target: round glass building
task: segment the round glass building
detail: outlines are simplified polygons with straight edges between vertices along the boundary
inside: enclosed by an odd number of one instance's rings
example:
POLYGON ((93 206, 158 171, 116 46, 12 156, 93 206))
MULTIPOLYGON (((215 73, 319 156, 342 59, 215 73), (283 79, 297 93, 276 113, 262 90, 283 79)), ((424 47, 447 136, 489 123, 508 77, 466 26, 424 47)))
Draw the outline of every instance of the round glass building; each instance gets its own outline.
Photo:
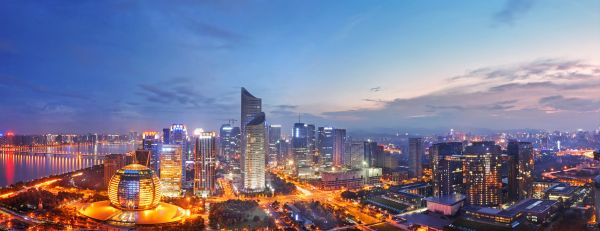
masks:
POLYGON ((161 196, 160 191, 160 185, 159 180, 152 170, 140 164, 131 164, 117 171, 112 177, 109 184, 108 191, 109 200, 113 206, 123 210, 144 210, 154 208, 158 205, 161 196))

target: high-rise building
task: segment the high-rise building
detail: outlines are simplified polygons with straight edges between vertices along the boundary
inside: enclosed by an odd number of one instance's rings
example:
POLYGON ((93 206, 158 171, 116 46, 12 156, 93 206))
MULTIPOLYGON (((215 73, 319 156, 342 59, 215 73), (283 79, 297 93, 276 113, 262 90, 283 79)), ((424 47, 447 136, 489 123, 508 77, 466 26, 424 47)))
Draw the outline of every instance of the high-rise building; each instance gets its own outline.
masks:
POLYGON ((258 98, 254 96, 244 88, 241 88, 241 130, 242 134, 245 134, 245 127, 250 121, 254 119, 256 115, 262 112, 262 102, 261 98, 258 98))
POLYGON ((241 116, 242 148, 242 191, 249 193, 256 193, 264 191, 266 182, 265 177, 266 140, 265 115, 262 111, 262 103, 261 99, 254 96, 248 92, 245 88, 241 88, 241 116))
POLYGON ((532 186, 533 182, 533 170, 534 166, 533 147, 530 142, 509 141, 507 148, 507 155, 509 156, 508 167, 508 194, 509 200, 514 201, 530 198, 532 197, 533 190, 532 186))
POLYGON ((308 139, 307 144, 308 148, 310 157, 311 157, 311 164, 315 162, 313 158, 314 158, 317 151, 317 139, 316 128, 314 124, 307 124, 306 127, 307 141, 308 139))
POLYGON ((243 190, 247 193, 255 193, 264 192, 266 183, 265 170, 265 161, 266 153, 265 146, 266 142, 265 137, 266 130, 265 125, 265 114, 261 112, 254 116, 254 119, 245 124, 245 154, 242 160, 243 172, 243 190))
POLYGON ((278 141, 281 140, 281 125, 269 125, 268 134, 269 139, 268 140, 268 158, 267 162, 272 166, 276 166, 278 163, 278 153, 279 155, 278 146, 278 141))
POLYGON ((241 144, 241 133, 239 127, 234 127, 229 124, 225 124, 221 126, 219 136, 220 147, 219 150, 219 156, 224 159, 230 169, 228 170, 238 169, 240 168, 241 144))
POLYGON ((195 135, 195 146, 194 171, 195 175, 194 180, 194 194, 203 197, 207 197, 211 195, 215 192, 216 180, 216 132, 200 132, 195 135))
POLYGON ((433 195, 437 196, 450 195, 456 193, 458 193, 456 187, 462 184, 462 163, 460 157, 449 158, 453 156, 461 156, 463 152, 463 144, 460 142, 447 142, 445 143, 437 143, 432 145, 429 150, 431 161, 432 177, 433 195))
POLYGON ((169 128, 165 128, 161 131, 163 132, 162 138, 163 144, 170 144, 170 130, 169 128))
POLYGON ((277 152, 278 150, 277 159, 278 163, 286 163, 286 162, 290 156, 290 144, 289 140, 283 139, 281 139, 276 143, 277 147, 277 152))
POLYGON ((127 160, 126 155, 122 154, 111 154, 104 156, 103 164, 104 170, 104 186, 108 186, 111 178, 116 172, 118 170, 122 168, 127 165, 127 160))
POLYGON ((152 159, 151 155, 151 151, 149 150, 137 149, 139 150, 135 150, 133 154, 134 154, 135 158, 135 163, 148 167, 149 167, 151 159, 152 159))
POLYGON ((160 161, 160 175, 161 189, 163 196, 172 197, 177 197, 181 195, 182 181, 182 171, 183 173, 182 164, 182 145, 167 144, 163 144, 161 148, 160 161))
POLYGON ((378 146, 377 142, 369 140, 363 142, 363 151, 364 156, 363 159, 364 163, 361 164, 361 168, 368 167, 375 167, 377 160, 376 162, 377 153, 380 149, 378 146))
POLYGON ((409 154, 408 158, 409 166, 409 177, 417 178, 421 178, 422 176, 422 159, 424 155, 424 147, 423 138, 419 137, 411 137, 413 138, 409 138, 409 154))
POLYGON ((153 170, 158 174, 159 170, 159 159, 160 149, 159 151, 160 144, 160 140, 159 133, 154 131, 147 131, 142 133, 142 146, 143 150, 151 151, 150 152, 150 159, 148 167, 153 170))
POLYGON ((344 129, 340 129, 336 128, 334 131, 333 150, 333 164, 337 166, 340 166, 344 164, 345 151, 346 145, 346 130, 344 129))
POLYGON ((345 151, 348 158, 345 159, 345 165, 351 168, 356 169, 367 167, 367 163, 365 160, 365 145, 363 141, 353 141, 351 140, 347 142, 345 151))
POLYGON ((480 206, 492 207, 500 205, 502 202, 501 192, 502 188, 501 176, 500 172, 501 168, 501 148, 492 141, 486 141, 482 142, 475 142, 471 145, 466 147, 463 156, 463 180, 465 188, 466 200, 468 204, 480 206))
POLYGON ((594 204, 594 208, 596 220, 596 224, 595 224, 597 227, 600 226, 600 216, 600 176, 596 176, 593 180, 592 185, 592 189, 594 204))
POLYGON ((308 133, 309 128, 308 124, 302 123, 295 123, 293 128, 292 135, 292 150, 293 160, 295 168, 294 170, 298 176, 303 175, 304 169, 309 168, 312 164, 312 156, 310 153, 308 133))
POLYGON ((317 142, 318 144, 319 158, 319 163, 323 166, 329 167, 333 165, 334 147, 334 127, 319 127, 317 132, 318 136, 317 142))

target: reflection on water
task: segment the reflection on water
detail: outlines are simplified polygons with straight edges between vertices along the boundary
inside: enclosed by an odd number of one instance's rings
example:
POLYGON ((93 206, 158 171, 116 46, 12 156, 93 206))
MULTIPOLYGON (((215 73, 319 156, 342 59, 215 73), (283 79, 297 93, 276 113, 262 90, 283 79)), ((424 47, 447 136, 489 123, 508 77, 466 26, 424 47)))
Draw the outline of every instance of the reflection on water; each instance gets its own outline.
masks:
POLYGON ((117 145, 99 144, 97 145, 72 145, 57 147, 37 147, 29 152, 5 151, 0 151, 0 187, 4 187, 20 181, 28 181, 46 176, 60 174, 88 167, 102 163, 103 156, 110 153, 124 153, 135 149, 135 145, 131 144, 119 144, 117 145))

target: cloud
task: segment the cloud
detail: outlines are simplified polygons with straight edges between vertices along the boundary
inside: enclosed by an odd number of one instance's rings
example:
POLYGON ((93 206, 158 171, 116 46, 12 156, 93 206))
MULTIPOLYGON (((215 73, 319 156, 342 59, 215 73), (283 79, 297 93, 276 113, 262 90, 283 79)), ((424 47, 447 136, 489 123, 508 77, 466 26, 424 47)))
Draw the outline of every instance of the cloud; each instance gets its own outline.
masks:
POLYGON ((548 109, 552 112, 561 111, 563 110, 568 111, 578 111, 583 112, 594 111, 598 112, 600 109, 600 100, 594 100, 574 97, 568 98, 561 95, 554 95, 541 98, 539 101, 540 104, 549 107, 548 109))
POLYGON ((515 21, 520 17, 529 11, 533 7, 534 0, 506 0, 506 1, 502 9, 493 15, 493 20, 495 24, 503 24, 511 26, 514 25, 515 21))
POLYGON ((370 91, 373 92, 378 92, 382 90, 383 89, 379 86, 371 88, 370 87, 370 91))
POLYGON ((354 119, 347 122, 346 126, 355 126, 368 123, 370 127, 411 126, 424 128, 445 127, 483 127, 496 129, 519 128, 572 128, 576 126, 597 126, 600 103, 600 74, 597 70, 600 65, 577 60, 543 59, 521 64, 482 68, 466 72, 465 74, 447 79, 446 88, 413 98, 399 98, 387 101, 372 99, 363 99, 370 102, 377 102, 378 107, 326 112, 321 114, 327 118, 333 120, 354 119))
POLYGON ((168 105, 172 105, 174 102, 184 106, 189 106, 199 108, 206 106, 215 106, 216 99, 204 96, 192 87, 186 79, 166 81, 170 84, 163 84, 159 83, 153 84, 138 84, 139 90, 138 94, 143 96, 148 102, 168 105))

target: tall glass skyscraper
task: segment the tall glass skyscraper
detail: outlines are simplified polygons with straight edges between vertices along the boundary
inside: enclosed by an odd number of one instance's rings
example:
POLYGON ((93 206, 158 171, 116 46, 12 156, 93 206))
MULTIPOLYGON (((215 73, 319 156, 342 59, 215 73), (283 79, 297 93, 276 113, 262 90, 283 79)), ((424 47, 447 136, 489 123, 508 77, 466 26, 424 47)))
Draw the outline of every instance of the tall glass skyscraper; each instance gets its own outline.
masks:
POLYGON ((437 143, 432 145, 429 149, 431 159, 433 194, 436 196, 449 195, 463 192, 458 188, 462 183, 462 162, 461 158, 463 151, 463 144, 460 142, 447 142, 443 143, 437 143))
POLYGON ((219 152, 221 157, 227 164, 230 170, 238 169, 238 171, 240 167, 241 143, 241 133, 239 127, 234 127, 229 124, 225 124, 221 126, 219 136, 220 145, 219 152))
POLYGON ((409 162, 409 177, 421 178, 422 176, 422 159, 424 155, 424 148, 423 139, 420 137, 412 137, 414 138, 409 138, 409 154, 408 158, 409 162))
POLYGON ((533 191, 532 185, 533 183, 533 174, 532 170, 534 169, 533 147, 530 142, 509 141, 507 148, 507 153, 509 157, 508 186, 508 196, 511 201, 516 201, 532 197, 533 191))
POLYGON ((502 204, 501 192, 502 188, 501 173, 500 174, 501 166, 501 148, 492 141, 486 141, 484 142, 475 142, 471 145, 466 147, 463 156, 463 179, 465 187, 467 203, 472 205, 493 207, 502 204))
POLYGON ((195 174, 194 181, 194 194, 203 197, 207 197, 213 194, 215 190, 216 180, 216 136, 215 132, 200 132, 195 135, 195 143, 194 174, 195 174))
POLYGON ((268 158, 267 162, 268 162, 270 166, 275 166, 279 163, 277 163, 278 159, 278 142, 281 138, 281 125, 269 125, 268 136, 269 137, 268 142, 268 158))
POLYGON ((243 87, 241 90, 241 128, 243 140, 242 151, 242 191, 249 193, 254 193, 263 192, 265 189, 265 169, 266 147, 266 138, 265 115, 262 111, 261 99, 256 97, 251 94, 243 87))
POLYGON ((183 172, 182 165, 182 150, 181 145, 165 145, 167 144, 161 146, 160 163, 160 171, 161 191, 164 196, 171 197, 177 197, 181 195, 182 173, 183 172))
POLYGON ((265 137, 265 115, 262 111, 254 117, 254 119, 248 122, 245 127, 246 132, 245 137, 245 154, 242 162, 243 170, 243 191, 247 193, 257 193, 265 191, 265 161, 266 153, 265 146, 266 142, 265 137))
POLYGON ((317 132, 318 136, 318 140, 319 160, 320 164, 323 166, 329 167, 333 165, 334 147, 334 127, 319 127, 317 132))

